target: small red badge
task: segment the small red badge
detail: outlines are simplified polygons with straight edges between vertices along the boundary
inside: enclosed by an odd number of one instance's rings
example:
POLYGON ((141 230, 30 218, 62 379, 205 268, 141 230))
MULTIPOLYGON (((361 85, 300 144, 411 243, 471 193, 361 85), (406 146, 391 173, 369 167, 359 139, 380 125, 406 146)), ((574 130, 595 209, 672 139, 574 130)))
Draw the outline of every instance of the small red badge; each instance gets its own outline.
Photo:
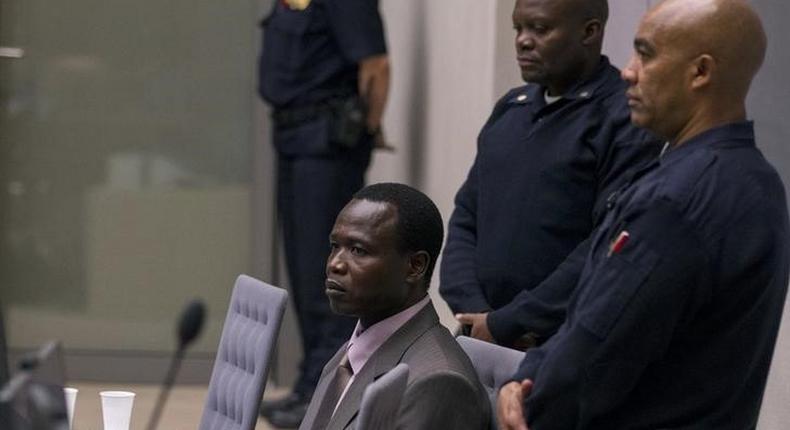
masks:
POLYGON ((619 234, 616 239, 612 241, 609 247, 609 251, 607 255, 608 256, 619 253, 627 243, 630 237, 630 235, 627 231, 623 230, 619 234))

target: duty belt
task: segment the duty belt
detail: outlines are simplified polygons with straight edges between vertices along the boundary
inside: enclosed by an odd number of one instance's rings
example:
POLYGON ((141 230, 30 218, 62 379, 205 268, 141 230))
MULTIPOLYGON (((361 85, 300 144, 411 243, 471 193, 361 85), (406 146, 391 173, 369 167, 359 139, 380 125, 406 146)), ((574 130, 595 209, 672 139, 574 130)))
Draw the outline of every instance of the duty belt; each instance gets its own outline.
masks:
POLYGON ((272 115, 273 120, 276 126, 286 128, 295 126, 315 119, 324 114, 329 113, 330 109, 329 105, 324 103, 325 104, 314 105, 285 109, 279 109, 274 111, 272 115))
POLYGON ((299 125, 316 119, 325 115, 331 115, 334 109, 340 105, 349 98, 354 96, 347 96, 349 97, 333 98, 313 104, 282 109, 275 109, 272 114, 273 121, 277 127, 287 128, 299 125))

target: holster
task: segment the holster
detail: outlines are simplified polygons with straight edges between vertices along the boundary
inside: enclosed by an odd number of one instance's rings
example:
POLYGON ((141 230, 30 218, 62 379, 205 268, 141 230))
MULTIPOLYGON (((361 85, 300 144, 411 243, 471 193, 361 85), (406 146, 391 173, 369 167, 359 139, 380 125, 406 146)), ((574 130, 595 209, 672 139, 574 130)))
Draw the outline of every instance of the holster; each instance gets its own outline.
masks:
POLYGON ((356 96, 330 99, 316 104, 283 109, 276 109, 272 115, 275 125, 279 128, 288 128, 300 125, 323 116, 329 117, 329 138, 332 143, 344 148, 352 148, 359 144, 362 138, 367 132, 366 127, 367 109, 360 97, 356 96))

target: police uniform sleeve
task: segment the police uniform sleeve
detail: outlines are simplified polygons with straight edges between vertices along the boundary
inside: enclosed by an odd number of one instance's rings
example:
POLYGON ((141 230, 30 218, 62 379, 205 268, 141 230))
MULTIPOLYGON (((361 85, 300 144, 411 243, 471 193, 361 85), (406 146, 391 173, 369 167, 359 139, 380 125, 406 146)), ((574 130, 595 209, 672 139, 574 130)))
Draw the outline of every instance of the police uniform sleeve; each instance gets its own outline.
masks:
POLYGON ((571 254, 542 282, 535 289, 526 289, 522 291, 507 305, 488 314, 487 323, 490 332, 499 345, 511 345, 523 335, 528 334, 536 336, 538 340, 545 340, 555 333, 565 320, 567 305, 577 284, 589 249, 590 239, 588 238, 577 246, 571 254))
POLYGON ((643 211, 627 218, 620 228, 605 234, 611 235, 599 246, 596 242, 571 303, 571 311, 566 322, 552 339, 534 352, 529 352, 515 379, 531 378, 535 384, 525 404, 526 418, 532 430, 586 428, 622 403, 636 385, 642 372, 652 363, 660 359, 683 320, 696 312, 710 296, 709 262, 695 231, 669 203, 658 201, 643 211), (619 252, 608 253, 611 241, 624 230, 628 231, 630 238, 619 252))
POLYGON ((469 171, 468 177, 457 193, 455 199, 455 208, 451 216, 448 226, 447 242, 443 254, 440 269, 440 293, 454 313, 474 313, 490 311, 490 307, 478 281, 476 257, 477 231, 477 160, 469 171))
POLYGON ((379 0, 324 0, 325 6, 333 34, 343 54, 352 62, 358 62, 365 58, 386 53, 386 45, 383 24, 379 11, 379 0))

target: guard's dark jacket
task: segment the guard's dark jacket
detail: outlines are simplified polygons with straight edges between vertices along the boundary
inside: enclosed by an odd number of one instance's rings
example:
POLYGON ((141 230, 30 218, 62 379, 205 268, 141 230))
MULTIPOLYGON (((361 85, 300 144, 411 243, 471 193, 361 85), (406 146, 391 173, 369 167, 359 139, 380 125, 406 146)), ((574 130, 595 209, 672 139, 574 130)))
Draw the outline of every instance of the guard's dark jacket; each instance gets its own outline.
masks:
POLYGON ((633 184, 619 192, 591 242, 578 287, 569 305, 567 321, 547 343, 528 352, 515 379, 530 378, 536 382, 525 406, 531 430, 562 429, 719 429, 754 429, 756 423, 787 291, 790 238, 785 191, 778 175, 755 146, 752 124, 743 122, 710 129, 664 154, 659 160, 633 177, 633 184))
POLYGON ((449 223, 447 243, 442 258, 440 292, 454 312, 488 312, 488 327, 499 343, 508 344, 529 331, 548 337, 563 322, 568 298, 578 279, 580 263, 561 265, 572 251, 586 239, 603 214, 607 196, 618 187, 624 172, 657 155, 660 146, 644 131, 632 125, 624 94, 626 86, 617 70, 603 57, 594 75, 569 90, 560 100, 548 105, 544 98, 545 88, 532 84, 512 90, 498 102, 478 138, 477 156, 465 182, 457 193, 454 210, 449 223), (552 280, 540 286, 551 274, 552 280))

